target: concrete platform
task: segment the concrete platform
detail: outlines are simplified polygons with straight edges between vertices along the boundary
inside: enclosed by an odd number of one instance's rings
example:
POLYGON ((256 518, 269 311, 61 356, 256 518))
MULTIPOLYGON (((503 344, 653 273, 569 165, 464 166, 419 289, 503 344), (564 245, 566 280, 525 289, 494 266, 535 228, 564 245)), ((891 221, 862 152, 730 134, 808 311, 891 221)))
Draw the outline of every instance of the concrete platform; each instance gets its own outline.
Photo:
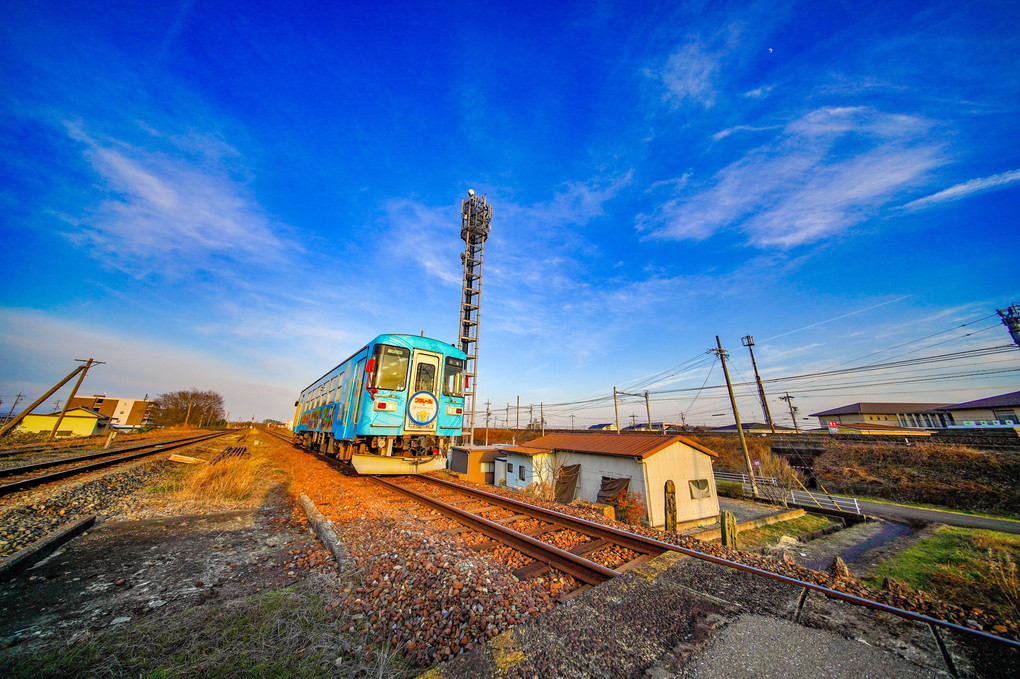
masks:
MULTIPOLYGON (((793 586, 670 552, 572 599, 530 623, 510 630, 459 658, 440 665, 422 676, 431 679, 465 679, 479 677, 649 678, 772 677, 815 679, 830 677, 951 677, 948 667, 929 627, 838 602, 793 586)), ((1020 660, 1015 652, 942 633, 960 676, 979 677, 1017 676, 1020 660)))

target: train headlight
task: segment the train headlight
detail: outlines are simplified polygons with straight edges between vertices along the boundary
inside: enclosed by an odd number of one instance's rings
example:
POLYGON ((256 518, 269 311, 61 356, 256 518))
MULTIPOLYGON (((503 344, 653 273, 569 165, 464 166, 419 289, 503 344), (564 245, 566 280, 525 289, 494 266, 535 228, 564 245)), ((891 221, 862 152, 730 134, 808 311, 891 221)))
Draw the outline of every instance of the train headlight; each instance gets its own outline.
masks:
POLYGON ((447 406, 446 411, 446 415, 462 415, 464 409, 460 407, 451 406, 447 406))

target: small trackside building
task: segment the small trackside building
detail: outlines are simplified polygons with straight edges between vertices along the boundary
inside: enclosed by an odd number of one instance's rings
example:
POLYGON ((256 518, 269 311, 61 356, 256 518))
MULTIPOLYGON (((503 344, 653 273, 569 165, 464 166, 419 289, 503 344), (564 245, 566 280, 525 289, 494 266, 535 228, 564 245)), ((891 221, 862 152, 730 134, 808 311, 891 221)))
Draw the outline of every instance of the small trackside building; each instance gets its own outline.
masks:
MULTIPOLYGON (((75 407, 68 410, 60 421, 60 427, 55 434, 55 438, 63 438, 75 436, 91 436, 105 431, 109 424, 110 419, 98 412, 84 407, 75 407)), ((29 414, 23 420, 16 431, 23 433, 49 433, 60 417, 59 412, 49 414, 29 414)))
POLYGON ((495 485, 495 472, 496 458, 502 453, 498 448, 490 447, 452 446, 449 456, 449 470, 472 482, 483 484, 495 485))
POLYGON ((686 437, 649 434, 578 433, 548 435, 517 446, 502 449, 495 473, 495 477, 504 481, 507 487, 523 489, 536 481, 557 486, 557 501, 566 502, 577 499, 593 502, 622 487, 635 494, 641 495, 646 505, 646 521, 651 526, 659 528, 666 526, 667 496, 672 489, 678 526, 717 520, 719 509, 712 464, 715 452, 686 437))

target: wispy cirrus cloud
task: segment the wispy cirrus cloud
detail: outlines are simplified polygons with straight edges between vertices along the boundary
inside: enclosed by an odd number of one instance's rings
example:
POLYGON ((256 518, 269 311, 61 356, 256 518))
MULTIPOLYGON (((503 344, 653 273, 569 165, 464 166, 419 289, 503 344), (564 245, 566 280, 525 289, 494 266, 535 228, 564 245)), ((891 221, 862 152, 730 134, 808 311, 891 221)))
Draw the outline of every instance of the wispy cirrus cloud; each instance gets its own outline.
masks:
POLYGON ((703 240, 722 230, 739 229, 754 246, 788 248, 833 236, 871 216, 901 192, 922 182, 928 172, 942 162, 940 148, 925 135, 932 124, 918 116, 885 113, 868 107, 820 108, 788 123, 769 144, 756 148, 718 171, 711 179, 702 182, 688 181, 685 190, 658 206, 653 212, 637 216, 637 227, 652 238, 703 240))
POLYGON ((683 45, 669 56, 663 66, 654 75, 660 79, 666 90, 663 96, 663 100, 675 106, 691 103, 698 104, 707 109, 715 104, 717 93, 717 80, 722 67, 722 53, 711 48, 700 40, 693 40, 683 45))
POLYGON ((113 138, 92 136, 80 123, 65 123, 68 135, 82 145, 84 156, 99 179, 96 188, 102 198, 80 218, 64 218, 76 228, 64 234, 70 241, 88 250, 107 265, 139 277, 155 273, 176 279, 197 270, 209 270, 222 266, 225 262, 278 260, 294 249, 240 178, 235 178, 218 162, 224 157, 235 157, 239 154, 221 140, 189 134, 173 137, 146 128, 150 145, 139 145, 113 138))
POLYGON ((962 199, 974 194, 1004 188, 1020 180, 1020 169, 1018 169, 982 178, 978 178, 957 184, 948 188, 908 203, 900 207, 899 210, 910 211, 923 209, 946 202, 962 199))
POLYGON ((384 248, 387 257, 405 260, 409 258, 423 268, 426 273, 449 285, 461 282, 462 270, 457 266, 456 253, 462 250, 459 238, 459 206, 450 205, 437 207, 429 206, 412 198, 395 198, 387 201, 383 207, 387 224, 387 236, 384 248))
POLYGON ((718 141, 738 132, 756 132, 772 130, 782 126, 760 126, 738 125, 720 131, 712 135, 713 140, 718 141))

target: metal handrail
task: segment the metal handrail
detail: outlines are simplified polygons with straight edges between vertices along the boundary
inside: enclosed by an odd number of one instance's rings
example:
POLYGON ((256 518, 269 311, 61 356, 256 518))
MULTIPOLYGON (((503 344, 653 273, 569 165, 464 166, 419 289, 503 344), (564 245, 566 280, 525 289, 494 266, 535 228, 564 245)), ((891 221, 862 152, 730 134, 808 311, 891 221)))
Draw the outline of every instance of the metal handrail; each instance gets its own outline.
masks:
MULTIPOLYGON (((761 477, 755 476, 755 481, 760 489, 766 489, 765 493, 771 500, 804 505, 811 503, 823 509, 820 499, 842 511, 862 516, 858 499, 853 497, 834 495, 826 493, 812 493, 812 491, 781 488, 776 477, 761 477)), ((750 491, 750 480, 746 474, 726 472, 715 472, 714 476, 718 480, 736 481, 741 483, 745 491, 750 491)))

